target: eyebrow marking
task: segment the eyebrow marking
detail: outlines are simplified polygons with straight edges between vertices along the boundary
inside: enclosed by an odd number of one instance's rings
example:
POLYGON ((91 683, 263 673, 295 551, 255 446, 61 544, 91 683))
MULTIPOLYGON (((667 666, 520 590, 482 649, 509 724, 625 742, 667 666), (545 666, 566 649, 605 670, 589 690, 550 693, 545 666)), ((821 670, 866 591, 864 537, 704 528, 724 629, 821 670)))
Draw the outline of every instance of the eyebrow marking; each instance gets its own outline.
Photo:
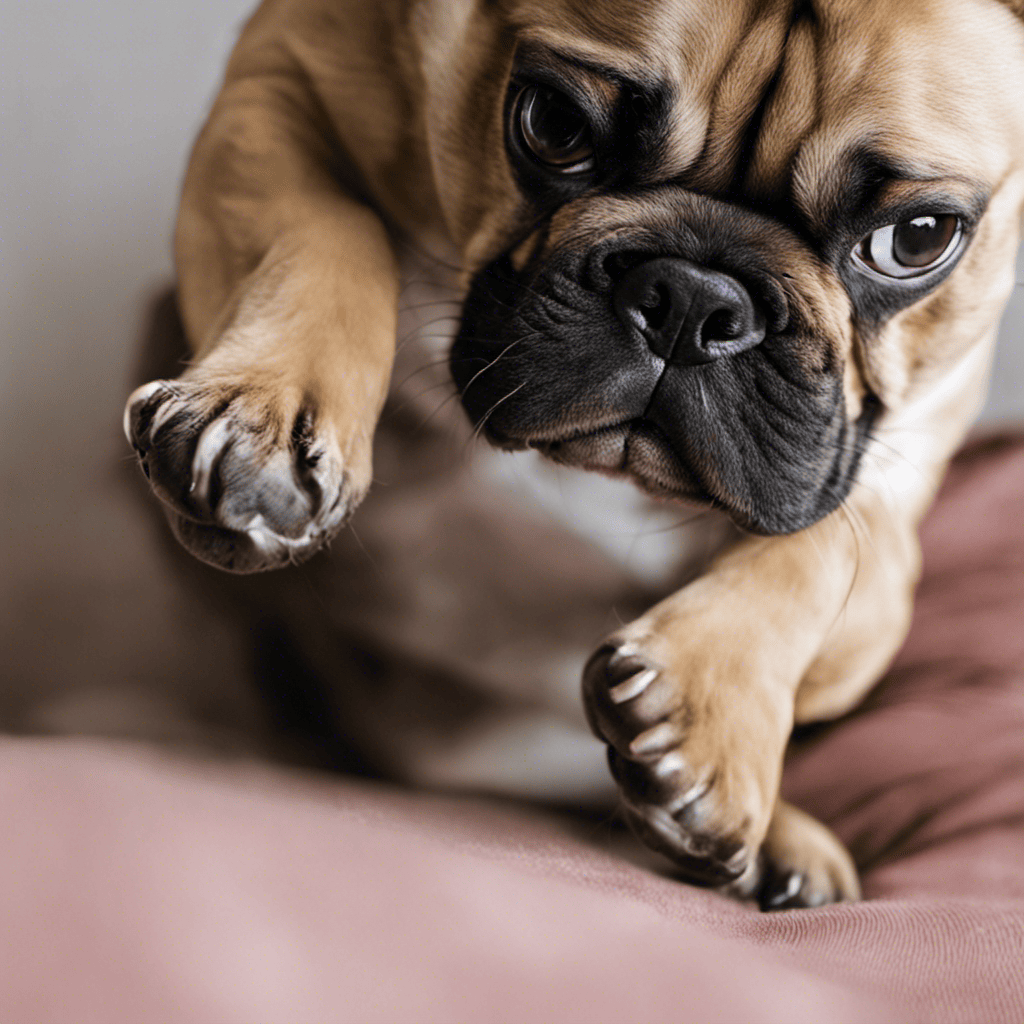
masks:
POLYGON ((599 76, 620 86, 640 89, 644 88, 644 83, 621 69, 575 52, 566 51, 555 48, 545 48, 548 54, 563 63, 588 73, 599 76))
POLYGON ((863 144, 848 153, 839 163, 839 180, 830 204, 835 211, 842 210, 849 217, 883 205, 885 189, 897 189, 901 186, 933 185, 937 188, 944 188, 947 194, 953 189, 962 205, 976 216, 980 215, 989 198, 988 189, 981 183, 957 173, 945 173, 935 168, 926 169, 917 167, 894 156, 882 153, 869 144, 863 144))
POLYGON ((862 145, 842 158, 840 175, 843 180, 837 189, 833 202, 847 210, 862 210, 875 204, 878 195, 887 184, 900 181, 924 181, 928 179, 914 173, 911 167, 881 153, 869 146, 862 145))
POLYGON ((661 101, 668 91, 663 81, 652 76, 644 77, 636 76, 622 69, 582 54, 553 47, 537 47, 537 51, 531 46, 530 50, 541 53, 545 56, 592 77, 601 78, 604 83, 613 85, 622 94, 628 94, 632 97, 642 99, 646 107, 651 110, 664 106, 661 101))

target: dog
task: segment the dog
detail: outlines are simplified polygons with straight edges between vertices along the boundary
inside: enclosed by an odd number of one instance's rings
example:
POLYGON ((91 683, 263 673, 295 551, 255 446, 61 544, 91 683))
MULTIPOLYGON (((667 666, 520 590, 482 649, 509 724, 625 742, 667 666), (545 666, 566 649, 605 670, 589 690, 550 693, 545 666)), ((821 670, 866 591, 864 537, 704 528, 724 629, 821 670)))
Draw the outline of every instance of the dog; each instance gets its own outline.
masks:
POLYGON ((242 574, 303 563, 336 537, 330 551, 260 587, 331 690, 339 723, 382 770, 414 782, 585 801, 616 792, 631 828, 687 880, 780 909, 858 897, 856 867, 836 836, 778 796, 783 758, 794 725, 834 719, 855 706, 879 678, 908 630, 919 563, 916 527, 982 401, 998 319, 1011 290, 1024 201, 1024 4, 1019 0, 545 0, 265 0, 243 31, 187 172, 175 240, 178 303, 193 356, 183 374, 142 385, 127 403, 124 428, 182 546, 212 566, 242 574))

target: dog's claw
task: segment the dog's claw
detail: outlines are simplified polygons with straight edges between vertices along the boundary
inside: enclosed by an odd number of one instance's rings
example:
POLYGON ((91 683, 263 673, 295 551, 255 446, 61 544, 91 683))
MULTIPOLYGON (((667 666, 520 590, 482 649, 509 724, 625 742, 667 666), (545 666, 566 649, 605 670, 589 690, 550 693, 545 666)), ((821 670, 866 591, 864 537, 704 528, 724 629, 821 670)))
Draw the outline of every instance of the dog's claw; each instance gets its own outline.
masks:
POLYGON ((154 395, 164 390, 166 386, 165 381, 155 380, 139 387, 130 395, 124 409, 122 423, 124 434, 129 443, 137 448, 137 444, 133 428, 133 415, 148 403, 154 395))
POLYGON ((225 447, 230 441, 232 430, 230 422, 225 418, 220 418, 207 426, 200 437, 191 466, 191 481, 189 492, 195 500, 200 502, 207 507, 209 502, 211 477, 218 461, 222 457, 225 447))
POLYGON ((629 753, 637 758, 651 758, 668 752, 678 745, 682 737, 677 728, 669 722, 663 722, 645 731, 633 739, 629 745, 629 753))
POLYGON ((657 677, 659 673, 654 669, 641 670, 621 683, 610 687, 609 694, 612 701, 617 704, 622 704, 637 697, 644 692, 657 677))
POLYGON ((154 443, 157 436, 161 430, 176 412, 180 411, 172 401, 165 401, 156 412, 153 416, 148 429, 149 439, 150 443, 154 443))
MULTIPOLYGON (((689 807, 708 794, 711 788, 712 782, 711 774, 708 773, 688 789, 683 791, 666 805, 671 814, 678 817, 689 807)), ((685 767, 685 763, 681 757, 670 754, 662 758, 658 767, 659 772, 663 777, 676 774, 685 767)))
POLYGON ((775 878, 763 889, 759 899, 761 907, 766 911, 783 909, 800 905, 795 901, 804 884, 804 876, 799 873, 792 873, 781 877, 775 878))

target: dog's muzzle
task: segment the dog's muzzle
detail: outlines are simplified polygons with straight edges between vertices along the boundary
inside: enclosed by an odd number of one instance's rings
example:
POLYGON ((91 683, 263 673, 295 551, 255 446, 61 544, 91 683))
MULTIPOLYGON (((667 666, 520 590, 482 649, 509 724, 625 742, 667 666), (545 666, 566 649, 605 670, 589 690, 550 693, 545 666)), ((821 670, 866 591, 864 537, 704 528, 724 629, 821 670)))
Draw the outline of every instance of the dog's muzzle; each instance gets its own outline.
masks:
POLYGON ((477 273, 464 306, 463 322, 451 352, 450 368, 468 414, 492 442, 507 449, 534 447, 557 462, 630 478, 653 495, 696 501, 726 510, 740 526, 758 533, 787 533, 808 526, 838 506, 849 489, 871 420, 868 414, 847 422, 839 346, 807 312, 810 304, 788 290, 753 249, 734 246, 732 260, 686 253, 681 244, 651 245, 646 235, 644 248, 628 238, 606 239, 587 249, 553 254, 539 267, 518 272, 507 255, 477 273))

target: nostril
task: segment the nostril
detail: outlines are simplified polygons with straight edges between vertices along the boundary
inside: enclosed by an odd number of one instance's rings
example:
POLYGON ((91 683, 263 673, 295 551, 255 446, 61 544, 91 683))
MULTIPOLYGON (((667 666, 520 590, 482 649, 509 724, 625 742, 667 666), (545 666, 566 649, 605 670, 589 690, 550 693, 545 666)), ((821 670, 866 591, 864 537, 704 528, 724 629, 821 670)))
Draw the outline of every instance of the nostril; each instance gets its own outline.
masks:
POLYGON ((668 288, 663 282, 656 282, 648 292, 638 303, 638 308, 650 330, 660 330, 665 324, 671 309, 671 296, 668 288))
POLYGON ((736 312, 724 309, 720 309, 711 313, 701 326, 701 341, 705 344, 715 341, 727 341, 737 339, 745 333, 741 319, 736 312))
POLYGON ((615 284, 631 270, 647 259, 640 251, 618 250, 607 254, 601 261, 601 269, 611 284, 615 284))

